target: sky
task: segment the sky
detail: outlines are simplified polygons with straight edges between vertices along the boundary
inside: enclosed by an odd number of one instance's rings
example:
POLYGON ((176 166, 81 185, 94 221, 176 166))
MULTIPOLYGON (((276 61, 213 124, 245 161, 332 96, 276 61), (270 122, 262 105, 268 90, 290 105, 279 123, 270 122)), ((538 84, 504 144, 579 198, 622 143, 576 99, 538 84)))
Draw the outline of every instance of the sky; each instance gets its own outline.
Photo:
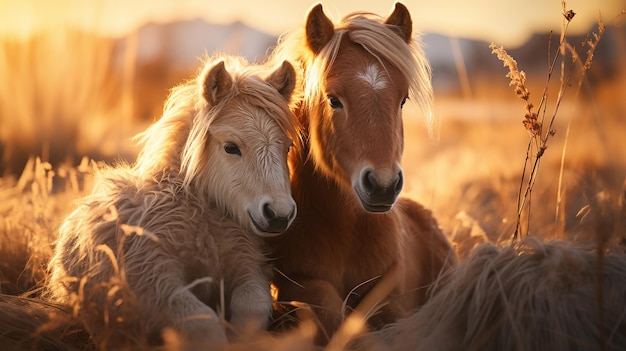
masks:
MULTIPOLYGON (((35 29, 44 28, 54 28, 60 25, 76 25, 109 35, 122 36, 146 22, 166 22, 184 19, 202 18, 209 22, 225 24, 240 21, 273 35, 278 35, 301 25, 309 9, 321 1, 328 16, 336 20, 353 11, 366 11, 385 16, 390 13, 396 0, 264 0, 260 1, 242 0, 41 0, 0 0, 0 35, 25 37, 35 29)), ((521 45, 533 32, 560 31, 562 7, 560 0, 402 0, 412 14, 415 30, 488 41, 509 47, 521 45)), ((600 12, 605 23, 615 21, 616 16, 626 10, 626 0, 569 0, 565 6, 578 14, 568 29, 571 34, 586 33, 597 20, 600 12)), ((619 22, 624 23, 626 15, 620 15, 619 22)))

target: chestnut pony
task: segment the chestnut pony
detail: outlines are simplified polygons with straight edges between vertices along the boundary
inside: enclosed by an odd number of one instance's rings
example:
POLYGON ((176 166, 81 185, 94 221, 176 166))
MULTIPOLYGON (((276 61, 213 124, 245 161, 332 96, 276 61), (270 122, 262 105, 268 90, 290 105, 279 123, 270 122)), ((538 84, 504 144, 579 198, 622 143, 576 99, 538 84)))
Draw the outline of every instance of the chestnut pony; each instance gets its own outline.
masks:
POLYGON ((429 210, 412 200, 398 197, 403 186, 403 174, 400 164, 403 151, 402 107, 408 98, 414 99, 429 116, 432 97, 429 65, 422 51, 412 38, 412 20, 406 7, 398 3, 390 16, 385 19, 369 13, 356 13, 346 16, 337 26, 324 14, 321 3, 309 12, 303 29, 284 35, 271 56, 277 60, 285 59, 301 69, 302 102, 295 112, 303 126, 303 147, 290 153, 292 192, 298 207, 298 216, 286 234, 269 240, 277 272, 275 279, 279 301, 298 301, 311 304, 322 327, 316 341, 324 344, 342 322, 345 299, 348 309, 354 309, 372 288, 379 277, 388 277, 392 282, 382 308, 368 320, 372 326, 379 327, 407 314, 427 300, 429 287, 445 268, 456 261, 455 253, 429 210))

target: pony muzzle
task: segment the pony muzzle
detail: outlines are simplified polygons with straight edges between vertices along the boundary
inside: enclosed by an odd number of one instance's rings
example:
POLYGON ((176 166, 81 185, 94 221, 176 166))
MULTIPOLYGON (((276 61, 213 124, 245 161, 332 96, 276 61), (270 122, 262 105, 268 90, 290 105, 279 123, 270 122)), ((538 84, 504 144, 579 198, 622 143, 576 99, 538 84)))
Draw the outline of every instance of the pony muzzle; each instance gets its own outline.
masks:
POLYGON ((249 209, 248 212, 250 218, 256 231, 260 236, 269 237, 279 235, 287 230, 295 218, 297 212, 295 203, 293 200, 288 203, 279 204, 270 202, 271 201, 262 202, 258 209, 249 209))
POLYGON ((377 172, 372 168, 368 167, 361 170, 358 179, 353 187, 364 209, 369 212, 387 212, 393 207, 403 187, 403 173, 401 169, 396 172, 392 172, 387 170, 382 170, 377 172))

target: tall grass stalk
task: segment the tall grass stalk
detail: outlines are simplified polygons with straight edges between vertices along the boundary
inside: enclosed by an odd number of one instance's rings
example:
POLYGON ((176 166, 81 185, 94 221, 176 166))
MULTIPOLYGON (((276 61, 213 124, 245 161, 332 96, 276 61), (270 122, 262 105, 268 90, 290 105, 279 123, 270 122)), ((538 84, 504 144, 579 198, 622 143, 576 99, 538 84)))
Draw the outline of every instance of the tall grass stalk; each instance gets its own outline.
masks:
MULTIPOLYGON (((541 159, 548 147, 548 142, 556 133, 554 124, 566 91, 570 84, 576 65, 566 65, 567 58, 571 58, 574 63, 581 61, 580 56, 572 46, 567 43, 567 31, 570 23, 575 16, 575 12, 571 10, 566 10, 566 3, 562 0, 563 19, 558 49, 558 53, 552 59, 548 58, 549 63, 546 84, 539 104, 536 109, 530 98, 530 92, 526 86, 526 75, 524 71, 518 69, 517 61, 507 53, 505 49, 492 43, 490 47, 497 56, 509 70, 506 77, 510 79, 510 85, 514 87, 515 94, 525 101, 525 114, 522 122, 530 137, 527 147, 518 194, 517 207, 517 217, 515 229, 513 235, 513 241, 517 240, 522 234, 521 222, 524 211, 526 211, 528 221, 526 230, 530 232, 530 207, 533 187, 537 179, 541 159), (546 120, 548 99, 549 85, 559 59, 560 59, 560 84, 548 125, 544 128, 546 120)), ((587 40, 583 43, 588 48, 584 64, 580 65, 581 76, 577 86, 577 91, 580 89, 585 73, 591 66, 594 53, 605 28, 600 16, 598 23, 598 32, 593 34, 593 38, 587 40)))

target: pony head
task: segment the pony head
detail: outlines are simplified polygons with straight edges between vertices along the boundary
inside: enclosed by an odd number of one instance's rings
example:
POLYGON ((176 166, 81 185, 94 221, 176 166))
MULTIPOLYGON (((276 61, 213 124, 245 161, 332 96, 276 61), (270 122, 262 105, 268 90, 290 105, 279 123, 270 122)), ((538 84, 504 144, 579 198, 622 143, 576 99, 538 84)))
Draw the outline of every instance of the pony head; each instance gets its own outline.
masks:
POLYGON ((150 137, 154 136, 154 146, 141 152, 137 166, 150 174, 169 167, 182 178, 182 188, 188 193, 222 210, 243 226, 262 236, 269 236, 284 232, 295 218, 296 206, 291 194, 287 158, 288 152, 297 137, 297 127, 289 106, 295 83, 295 71, 290 63, 284 62, 275 68, 251 65, 241 58, 229 56, 219 56, 208 60, 196 80, 174 89, 166 105, 164 115, 154 128, 142 137, 146 145, 151 144, 150 137), (169 164, 144 162, 144 159, 169 159, 169 164))
POLYGON ((432 91, 430 80, 430 67, 422 51, 412 38, 412 20, 406 7, 398 3, 389 17, 383 18, 367 13, 355 13, 347 16, 336 26, 324 13, 321 4, 314 7, 308 14, 303 32, 285 37, 277 49, 278 55, 286 56, 303 65, 304 102, 305 116, 302 121, 309 134, 310 154, 319 170, 355 195, 364 209, 370 212, 384 212, 391 209, 403 186, 403 172, 400 164, 404 146, 403 135, 402 108, 408 98, 414 99, 430 118, 432 91))

